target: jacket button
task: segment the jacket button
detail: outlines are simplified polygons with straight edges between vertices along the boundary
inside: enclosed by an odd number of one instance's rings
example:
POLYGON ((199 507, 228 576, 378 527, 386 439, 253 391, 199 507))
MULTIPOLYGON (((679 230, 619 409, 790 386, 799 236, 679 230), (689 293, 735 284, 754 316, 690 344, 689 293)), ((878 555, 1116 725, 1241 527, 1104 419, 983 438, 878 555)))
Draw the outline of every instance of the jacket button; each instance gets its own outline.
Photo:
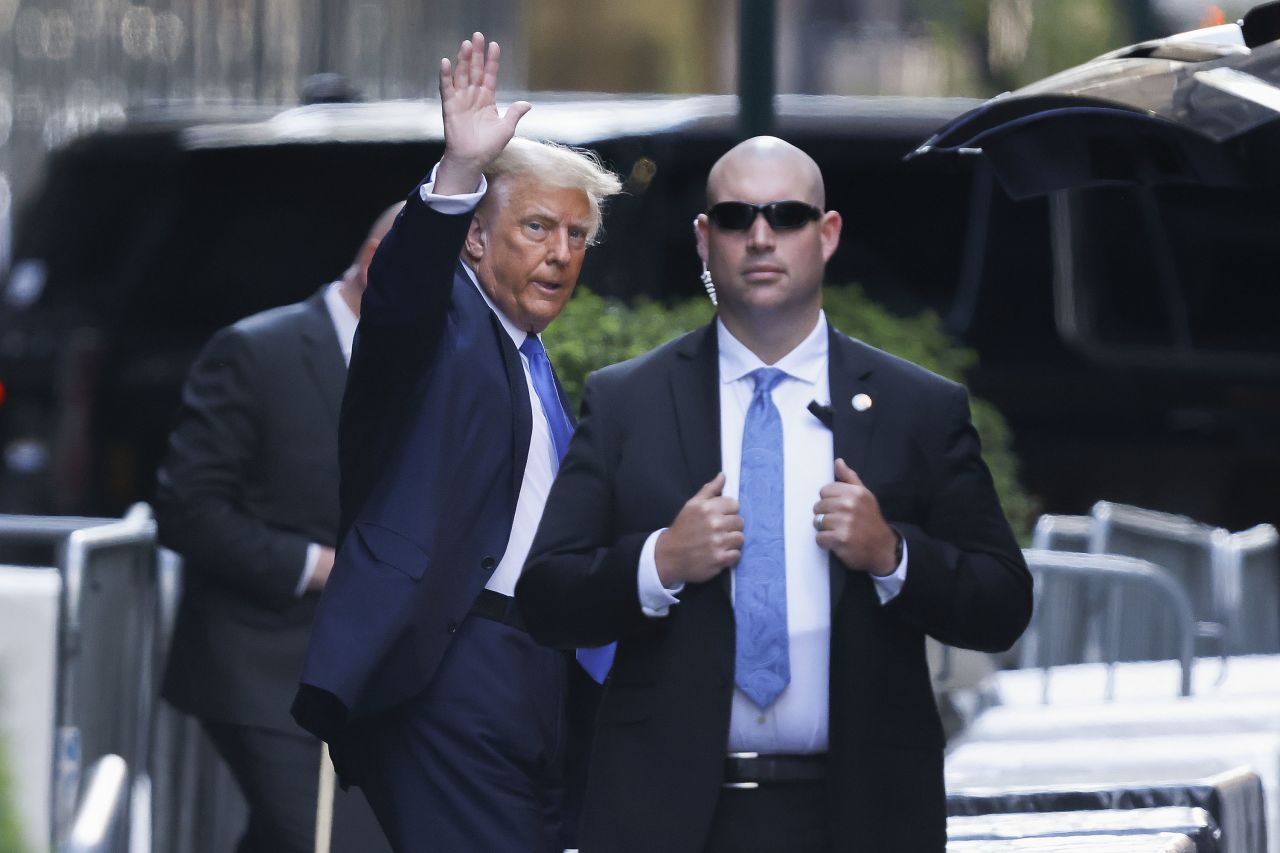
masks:
POLYGON ((447 632, 450 634, 455 634, 458 629, 458 623, 455 621, 449 621, 447 624, 447 632))
POLYGON ((496 567, 497 563, 496 559, 491 556, 486 556, 480 561, 481 568, 485 571, 491 571, 496 567))

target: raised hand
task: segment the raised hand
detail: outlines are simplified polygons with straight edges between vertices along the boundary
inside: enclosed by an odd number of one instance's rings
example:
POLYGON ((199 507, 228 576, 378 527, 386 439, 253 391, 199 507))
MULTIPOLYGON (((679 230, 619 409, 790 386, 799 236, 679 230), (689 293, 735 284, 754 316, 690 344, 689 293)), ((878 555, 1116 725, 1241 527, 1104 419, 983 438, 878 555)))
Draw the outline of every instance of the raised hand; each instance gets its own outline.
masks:
POLYGON ((740 515, 738 501, 721 495, 726 478, 721 472, 711 481, 705 484, 686 502, 669 528, 660 535, 655 546, 655 559, 659 577, 665 587, 675 587, 678 583, 707 581, 738 562, 741 556, 744 523, 740 515))
POLYGON ((440 69, 440 92, 444 125, 445 151, 436 175, 435 194, 454 195, 474 192, 478 188, 482 171, 499 154, 514 135, 517 123, 532 108, 528 102, 520 101, 511 104, 503 115, 498 113, 495 96, 500 59, 500 48, 496 42, 489 44, 486 55, 484 34, 477 32, 462 43, 455 63, 442 58, 440 69))
POLYGON ((876 497, 862 482, 856 473, 840 458, 835 463, 836 480, 820 489, 820 499, 814 506, 816 541, 819 546, 834 553, 847 568, 883 576, 892 574, 898 566, 895 556, 898 535, 883 518, 876 497))

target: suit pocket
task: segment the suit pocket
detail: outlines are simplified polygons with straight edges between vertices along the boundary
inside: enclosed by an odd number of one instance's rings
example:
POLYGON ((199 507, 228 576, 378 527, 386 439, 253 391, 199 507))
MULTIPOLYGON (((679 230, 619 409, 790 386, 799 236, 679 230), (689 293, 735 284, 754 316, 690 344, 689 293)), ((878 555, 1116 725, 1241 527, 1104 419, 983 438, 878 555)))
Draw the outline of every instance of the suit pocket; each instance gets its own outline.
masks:
POLYGON ((356 521, 354 525, 355 532, 366 550, 375 561, 389 566, 414 580, 418 580, 425 574, 429 561, 428 556, 412 541, 388 528, 365 522, 356 521))

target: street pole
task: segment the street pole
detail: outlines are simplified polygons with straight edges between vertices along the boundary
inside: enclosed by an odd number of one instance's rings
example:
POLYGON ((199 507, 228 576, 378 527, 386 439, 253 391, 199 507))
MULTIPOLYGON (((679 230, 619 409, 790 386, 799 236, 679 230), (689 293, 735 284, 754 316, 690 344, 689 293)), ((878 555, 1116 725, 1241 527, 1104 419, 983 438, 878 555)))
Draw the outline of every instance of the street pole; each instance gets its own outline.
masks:
POLYGON ((740 25, 738 79, 740 128, 744 138, 772 133, 774 125, 773 101, 775 92, 775 0, 740 0, 740 25))

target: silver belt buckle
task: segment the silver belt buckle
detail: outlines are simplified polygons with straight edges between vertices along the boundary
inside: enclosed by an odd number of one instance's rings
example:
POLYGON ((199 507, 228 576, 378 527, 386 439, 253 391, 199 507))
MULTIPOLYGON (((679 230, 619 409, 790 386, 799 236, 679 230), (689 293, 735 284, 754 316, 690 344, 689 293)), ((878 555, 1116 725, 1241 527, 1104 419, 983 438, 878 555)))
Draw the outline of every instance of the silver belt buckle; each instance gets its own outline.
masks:
MULTIPOLYGON (((726 789, 747 790, 751 790, 759 788, 759 783, 755 782, 722 782, 722 788, 726 789)), ((739 752, 728 754, 727 758, 732 759, 754 759, 759 757, 758 752, 739 752)))

